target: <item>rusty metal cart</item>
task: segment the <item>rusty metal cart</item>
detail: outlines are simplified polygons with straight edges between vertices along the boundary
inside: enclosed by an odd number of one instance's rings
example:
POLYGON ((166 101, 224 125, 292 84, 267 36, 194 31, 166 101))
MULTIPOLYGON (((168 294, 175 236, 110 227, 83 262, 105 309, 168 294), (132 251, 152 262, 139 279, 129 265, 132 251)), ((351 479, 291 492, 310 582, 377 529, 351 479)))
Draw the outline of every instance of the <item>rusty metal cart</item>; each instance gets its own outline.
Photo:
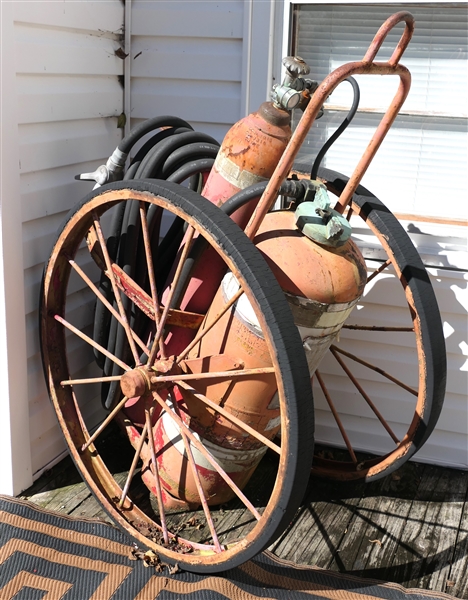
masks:
POLYGON ((274 89, 273 100, 232 127, 221 146, 176 117, 154 118, 138 126, 119 146, 105 166, 80 178, 96 180, 96 189, 67 215, 45 267, 41 296, 41 341, 45 374, 52 401, 73 459, 86 482, 107 513, 137 544, 186 569, 211 573, 234 567, 266 548, 286 529, 301 502, 311 472, 326 478, 373 480, 393 472, 419 449, 433 430, 441 410, 445 384, 445 347, 438 307, 425 268, 403 228, 382 202, 358 184, 407 96, 411 74, 398 62, 411 38, 414 25, 412 15, 401 11, 388 19, 376 35, 363 60, 340 67, 319 85, 304 78, 308 67, 297 56, 286 59, 286 80, 274 89), (341 82, 356 74, 399 76, 399 89, 350 179, 314 164, 311 179, 294 172, 295 155, 328 96, 341 82), (388 434, 390 445, 374 456, 359 454, 318 367, 326 353, 331 354, 368 411, 388 434), (342 348, 338 340, 342 327, 411 338, 414 357, 414 383, 409 385, 396 373, 386 372, 377 356, 374 362, 342 348), (405 300, 408 325, 382 325, 378 316, 368 325, 349 325, 347 317, 379 274, 391 273, 405 300), (350 368, 350 362, 406 392, 413 407, 404 432, 394 432, 391 426, 392 400, 380 408, 350 368), (316 379, 329 405, 331 420, 341 433, 346 453, 314 453, 314 411, 311 380, 316 379), (381 245, 378 266, 369 270, 351 235, 350 217, 363 221, 381 245), (122 450, 133 447, 125 473, 115 473, 113 452, 107 452, 107 432, 116 424, 122 450), (405 23, 403 34, 388 63, 373 61, 388 32, 399 22, 405 23), (153 133, 133 158, 124 175, 124 164, 133 145, 146 133, 153 133), (289 110, 300 105, 305 112, 291 137, 289 110), (287 208, 271 210, 278 196, 288 197, 287 208), (89 305, 96 302, 90 328, 89 305), (328 192, 338 198, 333 209, 328 192))

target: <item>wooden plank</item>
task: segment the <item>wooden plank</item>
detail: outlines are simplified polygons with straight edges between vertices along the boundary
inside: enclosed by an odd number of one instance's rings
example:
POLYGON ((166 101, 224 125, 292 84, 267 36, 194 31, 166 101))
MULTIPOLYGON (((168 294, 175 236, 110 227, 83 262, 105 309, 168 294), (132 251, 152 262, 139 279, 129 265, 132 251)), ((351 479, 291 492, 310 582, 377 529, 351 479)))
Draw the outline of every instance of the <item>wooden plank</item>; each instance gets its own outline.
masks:
MULTIPOLYGON (((357 520, 362 521, 363 526, 360 534, 356 531, 353 537, 358 537, 361 544, 355 543, 354 561, 351 554, 348 559, 349 565, 348 571, 358 576, 370 577, 392 581, 391 574, 385 574, 385 569, 392 560, 412 505, 412 499, 419 483, 424 466, 414 463, 407 463, 393 475, 366 487, 365 497, 357 509, 357 520)), ((341 555, 346 553, 342 548, 341 555)))
POLYGON ((468 493, 467 493, 462 511, 456 542, 454 549, 450 570, 446 583, 446 592, 451 594, 459 598, 468 598, 468 493))
POLYGON ((360 483, 347 484, 338 482, 330 482, 315 478, 311 478, 305 500, 298 514, 289 528, 273 548, 275 554, 282 558, 304 564, 311 564, 324 568, 339 568, 341 564, 341 559, 338 553, 343 538, 346 534, 351 521, 364 490, 364 484, 360 483))
POLYGON ((426 466, 413 502, 400 540, 388 574, 394 577, 393 581, 398 581, 409 587, 426 587, 430 585, 432 589, 445 590, 445 585, 448 578, 449 568, 462 508, 466 492, 467 481, 465 473, 453 470, 443 470, 430 465, 426 466))
POLYGON ((75 508, 69 515, 75 518, 86 518, 95 519, 93 518, 101 519, 111 524, 116 525, 110 518, 94 497, 93 495, 89 495, 86 499, 75 508))
POLYGON ((433 493, 432 498, 427 510, 424 524, 420 532, 420 537, 427 545, 428 549, 425 558, 425 563, 420 570, 413 570, 410 586, 446 591, 447 583, 449 579, 450 567, 457 540, 457 534, 464 506, 468 484, 468 472, 448 470, 443 471, 438 484, 433 493))

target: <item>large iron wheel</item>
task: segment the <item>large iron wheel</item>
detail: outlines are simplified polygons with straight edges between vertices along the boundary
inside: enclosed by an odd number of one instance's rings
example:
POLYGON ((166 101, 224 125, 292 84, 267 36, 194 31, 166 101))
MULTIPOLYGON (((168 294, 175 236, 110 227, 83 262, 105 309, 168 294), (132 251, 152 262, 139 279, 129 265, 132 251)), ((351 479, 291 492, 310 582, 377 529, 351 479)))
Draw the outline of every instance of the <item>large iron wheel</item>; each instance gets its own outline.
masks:
MULTIPOLYGON (((363 304, 351 313, 338 340, 332 346, 313 378, 316 413, 316 443, 323 437, 330 443, 344 447, 342 452, 317 446, 312 473, 327 478, 345 480, 363 479, 370 482, 394 472, 420 449, 434 429, 440 414, 445 393, 446 371, 445 345, 439 309, 429 277, 418 253, 404 229, 387 207, 363 186, 359 186, 348 213, 360 217, 378 243, 364 253, 369 269, 363 304), (388 302, 396 297, 395 288, 400 296, 397 306, 387 311, 388 302), (372 454, 358 452, 371 446, 372 454)), ((328 169, 320 168, 319 177, 333 194, 339 196, 349 178, 328 169)), ((355 236, 367 233, 359 230, 359 221, 355 236)))
POLYGON ((300 340, 282 292, 262 257, 242 231, 221 211, 194 192, 172 183, 143 181, 113 183, 94 191, 70 212, 59 233, 44 272, 41 297, 41 344, 45 374, 53 405, 73 459, 88 486, 112 519, 138 543, 167 561, 196 572, 217 572, 244 562, 273 542, 283 532, 301 502, 310 471, 313 448, 313 407, 307 365, 300 340), (174 308, 172 297, 196 238, 203 237, 230 279, 231 292, 214 316, 212 311, 195 312, 174 308), (110 257, 106 232, 112 230, 112 215, 123 202, 135 204, 139 213, 146 276, 139 284, 110 257), (248 367, 232 355, 199 355, 207 334, 216 330, 220 340, 243 300, 247 302, 259 338, 263 338, 258 367, 248 367), (199 428, 203 416, 248 440, 251 454, 265 457, 245 486, 223 467, 213 445, 199 428), (148 213, 154 207, 184 221, 185 238, 164 284, 155 280, 159 251, 149 239, 148 213), (261 428, 245 422, 228 403, 233 386, 242 384, 269 390, 271 415, 270 426, 261 428), (92 339, 93 313, 89 306, 99 298, 125 333, 126 351, 119 357, 92 339), (112 422, 118 422, 132 454, 125 472, 116 476, 100 443, 112 422), (183 489, 178 499, 167 485, 164 458, 178 444, 185 470, 178 482, 183 489), (205 469, 224 482, 232 497, 220 506, 205 492, 205 469), (122 392, 108 413, 104 413, 99 398, 99 385, 119 380, 122 392), (174 355, 168 354, 168 339, 175 328, 192 331, 191 341, 174 355), (122 373, 105 378, 93 359, 102 354, 120 368, 122 373), (114 297, 112 301, 98 290, 100 274, 108 276, 114 297), (184 496, 183 484, 192 476, 198 498, 184 496), (162 423, 174 433, 161 442, 156 432, 162 423), (280 429, 281 447, 273 440, 280 429))

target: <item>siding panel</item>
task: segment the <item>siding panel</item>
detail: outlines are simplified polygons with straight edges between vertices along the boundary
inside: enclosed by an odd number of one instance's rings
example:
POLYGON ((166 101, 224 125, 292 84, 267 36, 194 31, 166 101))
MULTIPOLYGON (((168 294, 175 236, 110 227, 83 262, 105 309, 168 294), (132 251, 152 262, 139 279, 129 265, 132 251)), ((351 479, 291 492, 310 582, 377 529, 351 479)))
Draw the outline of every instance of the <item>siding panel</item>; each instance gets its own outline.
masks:
POLYGON ((241 38, 243 34, 243 1, 231 1, 216 3, 201 1, 148 3, 137 0, 133 3, 135 9, 132 15, 132 31, 133 35, 150 36, 171 36, 179 38, 193 37, 204 38, 241 38))
POLYGON ((131 76, 131 117, 133 126, 136 120, 167 114, 175 115, 187 120, 199 130, 214 135, 220 142, 228 129, 241 115, 241 88, 243 47, 244 3, 237 0, 215 3, 203 1, 191 2, 168 2, 148 3, 141 0, 135 0, 132 5, 131 76))
MULTIPOLYGON (((123 28, 123 6, 119 0, 109 2, 49 3, 46 12, 42 2, 15 3, 15 19, 19 147, 20 157, 20 181, 23 231, 23 254, 31 444, 33 473, 37 473, 64 451, 65 446, 49 401, 44 382, 39 347, 37 307, 43 263, 47 259, 57 230, 69 209, 92 188, 92 184, 74 181, 74 175, 94 169, 105 161, 121 139, 121 132, 117 127, 117 117, 123 110, 123 90, 118 78, 123 75, 123 61, 115 56, 115 50, 120 47, 123 28)), ((93 298, 80 282, 71 282, 71 320, 87 331, 91 327, 93 298)), ((91 354, 78 339, 68 336, 71 364, 85 374, 95 369, 91 354)), ((84 401, 84 408, 95 424, 103 417, 99 399, 95 396, 84 401)))

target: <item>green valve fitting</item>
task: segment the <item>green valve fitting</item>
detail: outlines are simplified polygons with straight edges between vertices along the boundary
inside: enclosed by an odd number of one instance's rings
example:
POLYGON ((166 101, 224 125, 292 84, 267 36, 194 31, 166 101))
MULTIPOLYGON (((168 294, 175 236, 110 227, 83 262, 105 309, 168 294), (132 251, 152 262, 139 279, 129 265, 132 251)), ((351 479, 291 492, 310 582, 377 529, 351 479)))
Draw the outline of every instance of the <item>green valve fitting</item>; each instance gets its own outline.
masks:
POLYGON ((331 203, 326 189, 324 185, 317 181, 309 183, 313 184, 306 194, 305 201, 301 203, 295 211, 296 223, 297 228, 301 231, 310 239, 322 245, 337 247, 344 245, 351 235, 352 230, 350 225, 346 218, 336 211, 330 208, 331 203), (308 200, 312 195, 313 201, 308 200))

